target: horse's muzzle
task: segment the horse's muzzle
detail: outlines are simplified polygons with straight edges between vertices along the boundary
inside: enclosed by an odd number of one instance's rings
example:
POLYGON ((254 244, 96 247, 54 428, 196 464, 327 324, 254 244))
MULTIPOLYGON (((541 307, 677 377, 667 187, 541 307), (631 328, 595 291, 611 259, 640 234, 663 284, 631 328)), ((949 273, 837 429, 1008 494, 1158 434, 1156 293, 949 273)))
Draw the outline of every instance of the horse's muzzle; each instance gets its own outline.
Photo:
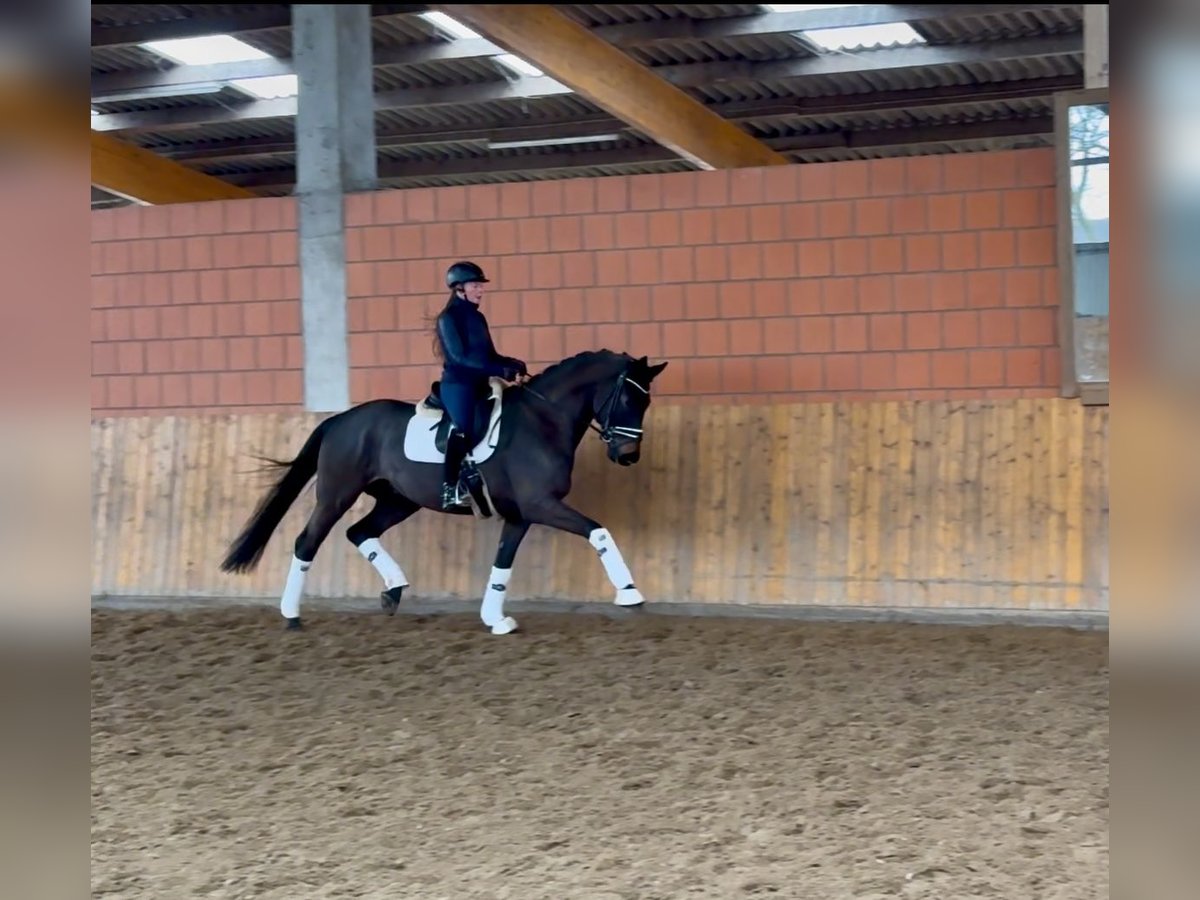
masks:
POLYGON ((640 442, 631 442, 620 446, 610 445, 609 455, 610 459, 622 466, 629 466, 637 463, 640 458, 640 442))

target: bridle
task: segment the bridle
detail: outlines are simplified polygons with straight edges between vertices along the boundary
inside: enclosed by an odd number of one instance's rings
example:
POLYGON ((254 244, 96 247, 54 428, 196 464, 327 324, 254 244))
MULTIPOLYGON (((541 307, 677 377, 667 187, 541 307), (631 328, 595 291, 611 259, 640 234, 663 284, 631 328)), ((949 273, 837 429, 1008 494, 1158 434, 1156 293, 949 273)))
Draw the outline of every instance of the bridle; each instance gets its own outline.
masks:
POLYGON ((594 420, 589 422, 589 428, 596 431, 604 443, 610 444, 618 437, 641 439, 644 429, 611 425, 611 419, 612 413, 623 386, 627 384, 637 388, 649 397, 648 389, 629 379, 627 371, 622 371, 609 395, 601 409, 607 409, 603 427, 596 427, 594 420))
MULTIPOLYGON (((644 429, 611 424, 611 418, 616 401, 623 387, 627 384, 637 388, 649 397, 649 390, 628 377, 628 371, 622 371, 601 408, 604 418, 604 425, 597 427, 596 422, 600 415, 594 415, 588 424, 589 429, 596 431, 604 443, 611 445, 616 438, 641 439, 644 429)), ((520 384, 522 388, 549 405, 554 406, 549 400, 526 384, 520 384)))

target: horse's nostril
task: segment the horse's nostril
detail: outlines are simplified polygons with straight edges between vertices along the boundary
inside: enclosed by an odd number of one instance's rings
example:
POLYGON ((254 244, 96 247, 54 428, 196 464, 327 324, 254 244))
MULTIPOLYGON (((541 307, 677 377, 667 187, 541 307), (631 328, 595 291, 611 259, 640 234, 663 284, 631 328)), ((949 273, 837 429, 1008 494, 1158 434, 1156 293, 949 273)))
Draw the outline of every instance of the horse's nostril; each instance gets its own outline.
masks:
POLYGON ((628 466, 637 462, 640 458, 640 450, 635 449, 635 450, 623 452, 618 455, 617 460, 621 466, 628 466))

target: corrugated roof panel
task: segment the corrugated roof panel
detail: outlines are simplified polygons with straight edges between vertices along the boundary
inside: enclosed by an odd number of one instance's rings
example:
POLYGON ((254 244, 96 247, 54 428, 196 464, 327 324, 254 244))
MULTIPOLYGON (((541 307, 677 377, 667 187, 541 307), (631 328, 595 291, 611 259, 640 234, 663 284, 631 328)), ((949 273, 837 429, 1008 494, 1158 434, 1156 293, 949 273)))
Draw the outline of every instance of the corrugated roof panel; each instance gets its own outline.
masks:
POLYGON ((206 125, 164 130, 160 132, 148 131, 122 135, 121 139, 131 141, 148 148, 203 147, 206 142, 260 138, 274 138, 289 140, 294 137, 294 120, 290 118, 274 118, 222 123, 210 123, 206 125))
POLYGON ((960 43, 978 40, 997 40, 1044 34, 1076 33, 1082 29, 1082 4, 1053 9, 1019 10, 981 15, 971 14, 952 17, 925 18, 913 27, 931 43, 960 43))
POLYGON ((482 140, 476 141, 451 141, 442 143, 380 148, 379 157, 381 161, 399 162, 408 161, 451 159, 465 159, 484 156, 487 152, 486 142, 482 140))
POLYGON ((156 111, 180 109, 223 109, 251 102, 253 98, 234 87, 225 87, 217 93, 156 97, 115 101, 96 101, 92 105, 103 112, 111 114, 156 111))
POLYGON ((504 81, 509 71, 493 58, 482 57, 422 63, 418 65, 391 66, 374 69, 374 82, 377 90, 388 90, 436 86, 445 86, 504 81))
POLYGON ((755 136, 763 138, 812 134, 837 133, 847 130, 855 131, 916 125, 947 125, 965 122, 1004 119, 1021 119, 1052 114, 1052 102, 1036 98, 1024 98, 959 104, 811 115, 797 115, 744 120, 738 122, 755 136))
MULTIPOLYGON (((376 126, 378 131, 388 131, 446 129, 469 125, 481 115, 480 106, 475 106, 471 112, 460 107, 442 107, 399 109, 380 111, 376 116, 376 126)), ((489 122, 495 114, 485 107, 482 111, 489 122)))
POLYGON ((692 89, 714 102, 762 97, 799 97, 838 96, 875 91, 897 91, 955 85, 960 86, 1060 76, 1082 76, 1082 53, 1062 56, 987 62, 960 63, 899 69, 864 70, 830 75, 810 75, 793 78, 731 83, 692 89))
MULTIPOLYGON (((973 109, 967 108, 953 114, 937 114, 930 111, 901 111, 902 115, 879 116, 879 126, 903 123, 918 127, 941 126, 947 125, 1005 121, 1018 122, 1052 117, 1052 107, 1048 104, 1041 108, 1018 112, 1002 109, 973 109)), ((877 126, 873 123, 863 123, 862 130, 870 130, 877 126)))
POLYGON ((219 175, 222 173, 212 167, 228 164, 231 167, 228 172, 251 172, 255 171, 290 170, 295 166, 295 152, 281 153, 257 154, 252 156, 236 157, 226 157, 221 160, 181 160, 183 164, 211 174, 219 175))
POLYGON ((753 82, 744 82, 740 83, 726 83, 702 87, 690 87, 685 90, 700 101, 715 104, 779 98, 794 98, 795 95, 782 93, 771 89, 769 85, 753 82))
POLYGON ((794 162, 824 162, 967 153, 1006 149, 1020 149, 1053 146, 1053 138, 1049 135, 1005 136, 983 139, 914 145, 902 145, 872 148, 834 148, 785 152, 784 155, 794 162))
POLYGON ((91 51, 91 73, 96 74, 117 72, 164 69, 176 65, 153 52, 135 45, 124 47, 112 47, 96 48, 91 51))
POLYGON ((104 27, 111 27, 172 21, 183 19, 202 19, 268 11, 277 8, 278 4, 92 4, 90 9, 92 24, 104 27))
POLYGON ((526 99, 510 99, 481 103, 418 108, 409 108, 379 111, 376 117, 377 129, 395 130, 408 127, 419 128, 456 127, 475 125, 481 122, 503 122, 507 124, 535 124, 542 121, 594 116, 602 112, 596 105, 576 95, 558 95, 553 97, 526 99))
POLYGON ((385 17, 376 17, 372 19, 372 40, 375 45, 381 47, 398 47, 415 45, 444 40, 436 27, 419 15, 398 15, 385 17))
POLYGON ((288 179, 293 177, 293 169, 291 161, 275 157, 263 157, 255 156, 236 159, 228 159, 217 161, 200 161, 188 163, 189 166, 206 173, 217 176, 260 173, 277 171, 286 172, 288 179))
POLYGON ((804 42, 790 35, 781 34, 777 35, 753 35, 722 38, 684 39, 628 48, 625 52, 643 65, 654 66, 737 60, 762 61, 806 57, 814 55, 804 42))

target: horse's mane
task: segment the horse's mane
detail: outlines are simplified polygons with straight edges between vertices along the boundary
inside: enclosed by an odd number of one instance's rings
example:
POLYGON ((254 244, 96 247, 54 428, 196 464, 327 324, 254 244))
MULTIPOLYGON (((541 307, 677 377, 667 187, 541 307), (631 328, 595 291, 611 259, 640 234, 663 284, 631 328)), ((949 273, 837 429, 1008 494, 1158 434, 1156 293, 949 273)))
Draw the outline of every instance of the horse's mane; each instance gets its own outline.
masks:
POLYGON ((538 383, 545 379, 550 379, 559 373, 573 370, 581 366, 599 359, 609 357, 623 358, 627 360, 633 359, 627 354, 606 349, 583 351, 549 366, 531 379, 531 383, 538 383))

